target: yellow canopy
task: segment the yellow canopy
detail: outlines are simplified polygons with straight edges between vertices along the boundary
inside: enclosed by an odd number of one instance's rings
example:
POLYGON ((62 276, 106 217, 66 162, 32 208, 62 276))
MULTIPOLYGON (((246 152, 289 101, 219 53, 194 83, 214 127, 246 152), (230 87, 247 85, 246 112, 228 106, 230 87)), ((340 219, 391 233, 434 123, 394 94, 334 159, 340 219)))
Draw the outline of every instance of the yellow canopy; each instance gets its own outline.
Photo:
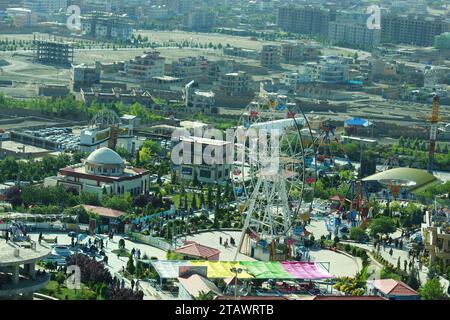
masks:
MULTIPOLYGON (((233 277, 236 275, 230 270, 233 268, 240 268, 245 270, 245 267, 238 262, 216 261, 199 261, 191 260, 190 263, 196 266, 207 266, 207 278, 226 278, 233 277)), ((244 270, 242 273, 238 274, 238 279, 250 279, 255 278, 244 270)))

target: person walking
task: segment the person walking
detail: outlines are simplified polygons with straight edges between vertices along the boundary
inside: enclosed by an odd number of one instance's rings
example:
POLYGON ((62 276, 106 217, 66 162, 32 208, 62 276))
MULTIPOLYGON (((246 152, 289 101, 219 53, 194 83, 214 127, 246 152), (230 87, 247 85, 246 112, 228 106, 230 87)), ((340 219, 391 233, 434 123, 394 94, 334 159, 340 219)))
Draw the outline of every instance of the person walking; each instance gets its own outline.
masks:
POLYGON ((389 254, 392 258, 393 253, 393 249, 391 248, 390 247, 389 254))
POLYGON ((140 284, 140 280, 138 278, 135 285, 136 289, 137 292, 139 289, 140 284))
POLYGON ((125 282, 123 278, 122 277, 121 284, 121 289, 124 289, 125 287, 125 282))
POLYGON ((222 237, 220 235, 219 240, 221 246, 222 244, 222 237))
POLYGON ((133 278, 131 281, 131 290, 133 291, 135 286, 135 282, 133 278))

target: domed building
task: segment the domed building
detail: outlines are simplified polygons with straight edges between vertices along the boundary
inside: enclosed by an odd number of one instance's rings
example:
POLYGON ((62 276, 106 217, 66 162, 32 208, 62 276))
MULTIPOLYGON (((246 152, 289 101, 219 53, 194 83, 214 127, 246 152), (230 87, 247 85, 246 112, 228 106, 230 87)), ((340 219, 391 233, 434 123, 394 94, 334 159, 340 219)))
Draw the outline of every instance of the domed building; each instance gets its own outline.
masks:
POLYGON ((136 168, 127 165, 118 153, 111 149, 104 147, 96 150, 90 154, 86 160, 82 163, 60 169, 58 176, 45 179, 45 186, 52 186, 61 185, 68 189, 74 189, 81 193, 83 191, 100 194, 123 194, 128 192, 134 196, 147 192, 149 187, 149 171, 144 169, 136 168))

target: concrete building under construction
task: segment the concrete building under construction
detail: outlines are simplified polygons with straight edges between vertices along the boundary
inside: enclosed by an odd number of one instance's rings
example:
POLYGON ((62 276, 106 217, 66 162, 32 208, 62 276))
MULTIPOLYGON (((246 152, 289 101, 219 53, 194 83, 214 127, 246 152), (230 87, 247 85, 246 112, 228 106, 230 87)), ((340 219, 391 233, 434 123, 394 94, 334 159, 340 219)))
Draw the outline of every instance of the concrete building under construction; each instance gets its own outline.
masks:
POLYGON ((33 40, 33 51, 34 61, 53 64, 70 66, 73 63, 74 55, 73 43, 52 41, 39 40, 33 40))

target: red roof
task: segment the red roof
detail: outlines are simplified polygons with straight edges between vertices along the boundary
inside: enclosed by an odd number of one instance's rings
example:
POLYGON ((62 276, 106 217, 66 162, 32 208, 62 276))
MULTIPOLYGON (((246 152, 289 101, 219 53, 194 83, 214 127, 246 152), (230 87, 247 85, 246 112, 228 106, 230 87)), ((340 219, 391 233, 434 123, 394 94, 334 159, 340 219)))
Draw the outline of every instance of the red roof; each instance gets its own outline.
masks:
POLYGON ((418 295, 418 292, 413 289, 404 283, 403 282, 392 279, 376 279, 378 280, 373 280, 373 284, 375 288, 379 290, 383 293, 387 295, 404 296, 418 295))
POLYGON ((121 211, 109 208, 95 206, 89 205, 83 205, 83 207, 86 211, 90 211, 102 217, 114 218, 118 218, 127 213, 121 211))
POLYGON ((180 248, 175 250, 175 252, 181 254, 200 258, 204 258, 206 259, 220 254, 220 250, 202 245, 197 243, 191 243, 189 244, 184 246, 180 248))

